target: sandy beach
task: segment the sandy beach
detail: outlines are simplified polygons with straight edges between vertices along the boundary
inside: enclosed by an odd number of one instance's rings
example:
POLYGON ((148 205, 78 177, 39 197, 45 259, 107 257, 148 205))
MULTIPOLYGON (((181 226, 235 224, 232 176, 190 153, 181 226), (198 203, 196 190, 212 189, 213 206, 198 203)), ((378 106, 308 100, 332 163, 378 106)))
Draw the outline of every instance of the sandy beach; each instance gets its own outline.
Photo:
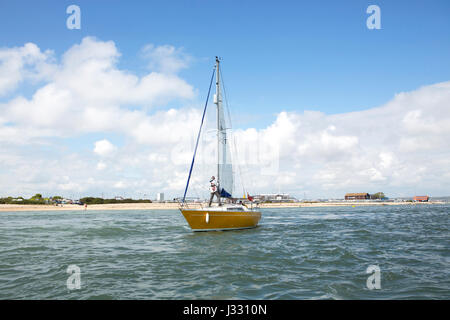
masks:
MULTIPOLYGON (((325 207, 360 206, 413 205, 425 205, 442 204, 444 203, 439 201, 425 202, 350 202, 316 202, 280 203, 266 203, 258 205, 261 208, 284 208, 307 207, 325 207)), ((100 210, 178 210, 180 204, 176 203, 123 203, 119 204, 106 204, 88 205, 85 211, 100 210)), ((84 211, 85 207, 81 205, 67 204, 62 206, 48 205, 30 205, 8 204, 0 204, 0 212, 25 211, 84 211)), ((189 204, 190 207, 200 207, 200 204, 189 204)))

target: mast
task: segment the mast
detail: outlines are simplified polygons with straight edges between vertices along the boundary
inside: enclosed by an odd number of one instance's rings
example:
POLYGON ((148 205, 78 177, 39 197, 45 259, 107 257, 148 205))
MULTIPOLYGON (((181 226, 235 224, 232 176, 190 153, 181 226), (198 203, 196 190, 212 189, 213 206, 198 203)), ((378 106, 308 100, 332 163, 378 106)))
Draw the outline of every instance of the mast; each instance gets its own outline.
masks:
POLYGON ((219 59, 216 55, 216 90, 215 101, 214 101, 217 106, 217 172, 218 190, 220 194, 220 163, 220 154, 219 150, 220 146, 220 97, 220 85, 219 64, 219 59))
POLYGON ((233 177, 232 166, 229 152, 230 153, 227 140, 227 127, 222 104, 221 87, 221 78, 220 59, 216 55, 216 92, 214 102, 217 106, 217 174, 218 190, 221 197, 229 198, 232 197, 233 187, 233 177))

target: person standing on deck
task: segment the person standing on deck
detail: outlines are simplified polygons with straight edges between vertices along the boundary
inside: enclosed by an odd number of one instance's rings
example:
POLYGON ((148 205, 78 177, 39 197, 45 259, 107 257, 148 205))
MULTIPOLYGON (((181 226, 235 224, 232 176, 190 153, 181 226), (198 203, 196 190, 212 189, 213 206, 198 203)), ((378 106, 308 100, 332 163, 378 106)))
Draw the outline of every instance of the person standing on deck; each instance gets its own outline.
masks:
POLYGON ((210 192, 211 194, 209 202, 209 206, 211 206, 214 196, 216 195, 218 199, 219 206, 221 205, 220 194, 218 190, 218 182, 216 181, 214 176, 212 176, 210 182, 210 192))

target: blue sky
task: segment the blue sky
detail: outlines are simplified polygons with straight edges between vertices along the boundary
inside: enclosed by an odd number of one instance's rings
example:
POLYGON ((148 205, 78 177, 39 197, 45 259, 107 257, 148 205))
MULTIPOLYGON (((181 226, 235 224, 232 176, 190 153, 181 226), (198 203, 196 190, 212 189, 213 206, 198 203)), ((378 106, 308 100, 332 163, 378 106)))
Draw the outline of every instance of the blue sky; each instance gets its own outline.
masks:
POLYGON ((450 176, 446 145, 450 123, 448 84, 450 72, 450 1, 444 1, 147 1, 19 1, 0 1, 0 152, 0 179, 9 183, 0 186, 0 194, 41 192, 83 194, 103 193, 154 194, 161 191, 177 197, 182 191, 191 153, 180 163, 173 160, 173 152, 164 146, 193 143, 186 132, 196 134, 200 109, 203 105, 216 54, 221 56, 227 93, 233 114, 233 123, 241 142, 256 143, 255 137, 280 145, 278 152, 280 168, 277 178, 263 177, 254 188, 258 192, 287 191, 299 197, 341 197, 344 192, 374 192, 382 190, 392 195, 431 194, 447 196, 450 176), (148 68, 150 63, 163 64, 161 56, 145 56, 143 49, 150 44, 152 54, 165 49, 171 62, 183 65, 172 72, 148 68), (110 63, 119 52, 121 57, 105 71, 94 64, 89 70, 89 59, 79 62, 74 55, 65 66, 63 55, 78 50, 92 56, 95 63, 110 63), (81 30, 66 29, 66 8, 73 3, 81 8, 81 30), (379 5, 381 12, 381 30, 369 30, 366 25, 368 5, 379 5), (32 42, 40 49, 37 53, 24 45, 32 42), (129 75, 136 76, 137 84, 129 85, 129 75), (21 61, 13 71, 9 67, 12 61, 21 61), (50 119, 42 117, 41 110, 53 115, 50 119), (60 81, 67 73, 74 77, 68 81, 60 81), (111 87, 102 88, 102 82, 111 83, 111 87), (35 69, 43 65, 49 73, 35 69), (12 90, 4 84, 15 83, 12 90), (156 170, 163 162, 164 170, 156 170), (358 177, 347 173, 360 172, 358 177), (54 55, 44 53, 48 48, 54 55), (120 92, 125 87, 131 92, 120 92))
POLYGON ((0 46, 19 46, 26 42, 34 42, 42 49, 51 48, 59 55, 86 36, 94 36, 102 40, 113 40, 122 54, 120 66, 139 74, 143 67, 138 55, 139 50, 147 43, 158 45, 168 44, 181 48, 195 58, 190 67, 182 71, 182 76, 204 94, 210 68, 216 55, 222 56, 230 100, 234 109, 241 111, 252 126, 260 127, 272 122, 274 114, 284 110, 318 110, 330 114, 360 110, 380 105, 398 92, 411 90, 420 86, 446 80, 450 71, 450 18, 450 2, 444 1, 197 1, 2 1, 0 12, 0 46), (82 30, 69 30, 64 26, 68 16, 64 11, 70 3, 79 5, 82 13, 82 30), (366 26, 366 8, 371 4, 377 4, 381 10, 382 30, 368 30, 366 26))

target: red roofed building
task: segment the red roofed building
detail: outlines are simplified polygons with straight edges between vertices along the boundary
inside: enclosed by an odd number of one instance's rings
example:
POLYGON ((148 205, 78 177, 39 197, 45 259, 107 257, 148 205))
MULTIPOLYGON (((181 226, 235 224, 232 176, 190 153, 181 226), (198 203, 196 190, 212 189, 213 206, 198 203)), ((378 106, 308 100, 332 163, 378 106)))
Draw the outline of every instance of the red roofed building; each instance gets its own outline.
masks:
POLYGON ((429 197, 427 196, 414 196, 413 200, 419 202, 427 202, 429 201, 429 197))

